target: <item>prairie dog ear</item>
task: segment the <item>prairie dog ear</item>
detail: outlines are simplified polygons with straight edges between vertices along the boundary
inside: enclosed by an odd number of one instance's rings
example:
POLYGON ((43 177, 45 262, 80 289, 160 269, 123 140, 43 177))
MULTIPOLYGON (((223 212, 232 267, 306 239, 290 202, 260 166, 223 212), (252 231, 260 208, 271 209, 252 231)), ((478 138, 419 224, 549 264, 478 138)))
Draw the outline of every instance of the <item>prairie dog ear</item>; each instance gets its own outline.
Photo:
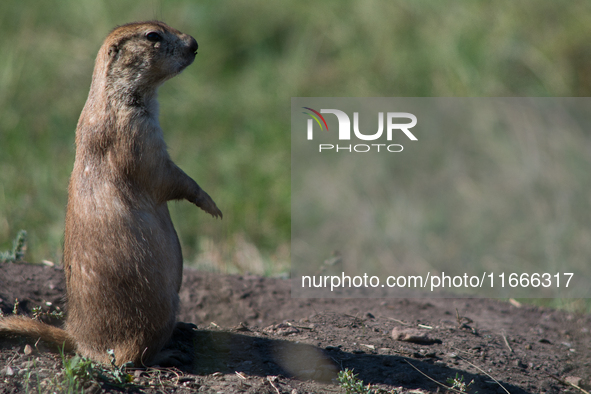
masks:
POLYGON ((119 50, 117 46, 115 45, 113 45, 109 48, 108 53, 109 57, 114 58, 117 54, 119 50))

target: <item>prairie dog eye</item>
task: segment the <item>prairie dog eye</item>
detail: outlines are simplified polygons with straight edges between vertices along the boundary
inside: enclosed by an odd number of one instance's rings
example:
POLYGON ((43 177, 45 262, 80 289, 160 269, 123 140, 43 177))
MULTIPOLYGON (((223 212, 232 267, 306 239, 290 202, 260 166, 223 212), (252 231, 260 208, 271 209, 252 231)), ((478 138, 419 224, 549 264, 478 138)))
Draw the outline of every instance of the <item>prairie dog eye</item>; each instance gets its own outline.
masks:
POLYGON ((157 32, 149 32, 145 35, 148 40, 152 42, 157 42, 162 40, 162 35, 157 32))

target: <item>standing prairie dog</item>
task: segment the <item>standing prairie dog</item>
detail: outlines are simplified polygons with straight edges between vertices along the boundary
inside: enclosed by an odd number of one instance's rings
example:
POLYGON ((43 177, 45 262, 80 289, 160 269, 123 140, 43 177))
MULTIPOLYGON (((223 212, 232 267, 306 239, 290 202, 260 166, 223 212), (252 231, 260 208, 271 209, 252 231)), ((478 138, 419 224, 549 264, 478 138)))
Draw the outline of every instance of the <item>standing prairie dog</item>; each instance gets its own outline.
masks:
POLYGON ((76 158, 70 181, 65 228, 64 257, 68 312, 64 330, 19 316, 0 319, 0 332, 35 337, 76 351, 82 355, 103 363, 109 363, 108 349, 113 349, 118 365, 132 360, 137 366, 150 364, 171 336, 176 320, 182 276, 182 258, 180 245, 167 208, 167 200, 186 199, 215 217, 223 217, 215 202, 169 158, 158 119, 157 89, 166 80, 178 74, 194 60, 198 46, 194 38, 157 21, 126 24, 116 28, 109 34, 98 53, 89 94, 76 129, 76 158))

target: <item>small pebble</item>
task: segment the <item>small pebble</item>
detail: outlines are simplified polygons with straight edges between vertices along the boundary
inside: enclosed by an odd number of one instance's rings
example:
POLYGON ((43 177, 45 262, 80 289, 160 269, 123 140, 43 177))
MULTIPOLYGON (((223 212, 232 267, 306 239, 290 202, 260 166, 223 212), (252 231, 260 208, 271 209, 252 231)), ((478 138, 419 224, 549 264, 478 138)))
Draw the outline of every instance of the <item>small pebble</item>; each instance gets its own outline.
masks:
POLYGON ((26 356, 27 354, 27 356, 32 354, 33 352, 33 351, 32 347, 28 344, 26 344, 23 351, 26 356))
POLYGON ((523 369, 527 368, 527 364, 524 363, 520 360, 515 360, 514 363, 514 365, 518 367, 523 369))
POLYGON ((582 378, 573 376, 567 376, 565 379, 565 381, 571 384, 573 384, 577 386, 581 386, 581 384, 582 378))
POLYGON ((441 343, 441 340, 429 337, 428 333, 421 330, 410 328, 393 328, 391 335, 394 340, 424 344, 441 343))

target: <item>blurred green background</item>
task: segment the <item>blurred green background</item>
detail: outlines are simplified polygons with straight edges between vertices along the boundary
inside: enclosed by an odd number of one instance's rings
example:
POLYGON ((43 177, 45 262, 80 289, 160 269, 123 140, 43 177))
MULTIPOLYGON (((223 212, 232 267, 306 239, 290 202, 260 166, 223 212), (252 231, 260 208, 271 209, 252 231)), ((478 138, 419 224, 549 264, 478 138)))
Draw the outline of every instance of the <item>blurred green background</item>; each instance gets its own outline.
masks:
MULTIPOLYGON (((187 202, 169 204, 187 264, 224 272, 255 272, 269 275, 289 272, 290 234, 290 98, 298 96, 588 96, 591 91, 591 3, 586 1, 421 1, 233 1, 93 1, 87 0, 35 1, 3 0, 0 6, 0 226, 0 250, 9 249, 19 229, 29 231, 27 261, 60 261, 68 179, 73 165, 75 125, 88 93, 94 59, 103 39, 114 26, 136 20, 160 19, 197 39, 200 51, 193 66, 160 88, 161 122, 172 158, 212 196, 224 213, 223 221, 214 220, 187 202)), ((433 193, 426 187, 424 195, 413 195, 413 199, 430 199, 433 193)), ((468 156, 479 149, 464 143, 461 147, 468 156)), ((589 135, 582 135, 581 143, 589 144, 589 135)), ((583 169, 578 176, 588 176, 583 169)), ((442 223, 447 218, 433 218, 442 223)))

